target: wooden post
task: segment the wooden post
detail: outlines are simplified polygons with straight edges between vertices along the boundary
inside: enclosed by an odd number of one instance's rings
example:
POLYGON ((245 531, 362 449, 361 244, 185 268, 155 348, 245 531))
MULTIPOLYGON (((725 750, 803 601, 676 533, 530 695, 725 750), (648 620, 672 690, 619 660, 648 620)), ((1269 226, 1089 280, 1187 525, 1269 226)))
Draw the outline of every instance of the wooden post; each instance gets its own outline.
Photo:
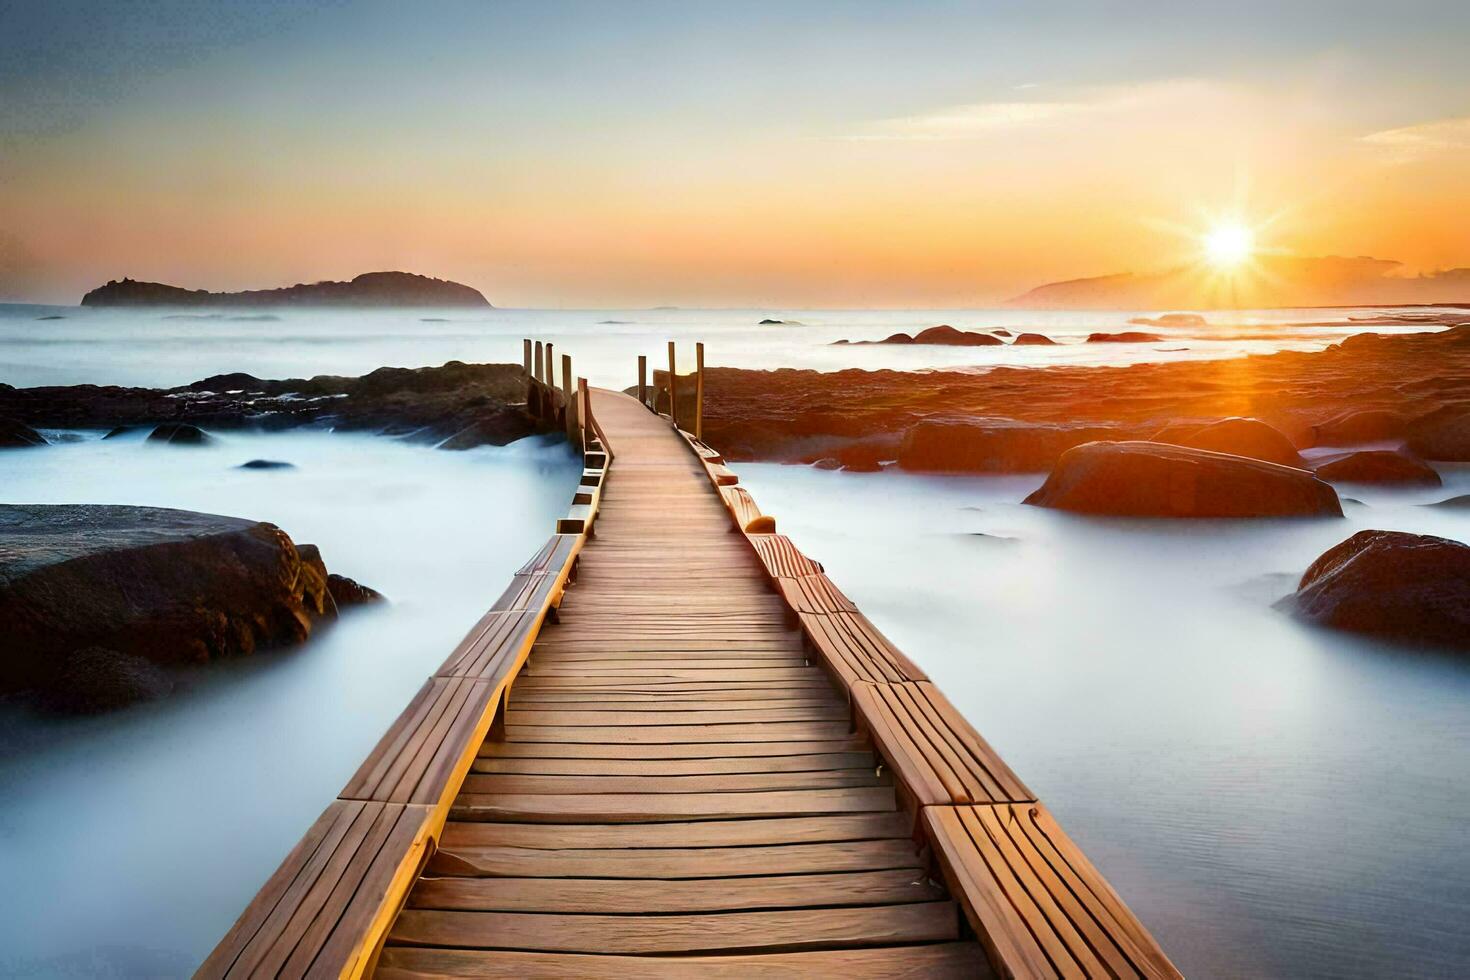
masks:
MULTIPOLYGON (((545 373, 542 379, 549 389, 555 387, 555 373, 554 345, 548 342, 546 346, 545 373)), ((552 404, 554 406, 554 400, 552 404)))
POLYGON ((579 419, 577 410, 580 406, 574 406, 572 380, 572 361, 569 355, 563 354, 561 358, 562 376, 562 389, 565 407, 565 426, 569 440, 576 444, 575 434, 579 419))
POLYGON ((532 369, 532 341, 529 339, 523 339, 523 368, 526 375, 530 376, 532 369))
POLYGON ((702 342, 696 342, 696 388, 694 434, 697 438, 702 439, 702 406, 704 390, 704 346, 702 342))
POLYGON ((675 341, 668 341, 668 348, 669 376, 670 417, 677 429, 678 424, 677 401, 677 393, 675 345, 675 341))
POLYGON ((638 399, 642 404, 647 405, 647 386, 646 382, 647 362, 647 355, 638 355, 638 399))
POLYGON ((530 407, 532 412, 538 419, 543 417, 542 398, 542 393, 539 386, 543 372, 543 343, 536 340, 534 350, 534 364, 532 389, 536 394, 536 403, 530 407))
POLYGON ((581 423, 582 449, 585 454, 593 423, 593 419, 587 382, 585 378, 578 378, 579 423, 581 423))

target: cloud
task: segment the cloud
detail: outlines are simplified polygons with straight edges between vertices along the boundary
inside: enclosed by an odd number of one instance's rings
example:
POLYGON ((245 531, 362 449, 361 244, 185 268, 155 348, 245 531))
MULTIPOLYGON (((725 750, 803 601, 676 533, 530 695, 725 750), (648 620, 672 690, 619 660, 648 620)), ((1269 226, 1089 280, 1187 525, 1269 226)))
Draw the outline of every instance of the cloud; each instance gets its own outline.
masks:
POLYGON ((1391 152, 1402 159, 1412 159, 1443 152, 1461 150, 1470 150, 1470 117, 1440 120, 1376 132, 1359 137, 1359 141, 1391 152))
POLYGON ((998 133, 1045 124, 1086 110, 1090 106, 1083 102, 1037 101, 981 103, 949 107, 917 115, 878 120, 868 123, 847 138, 858 140, 907 140, 914 141, 975 139, 998 133))

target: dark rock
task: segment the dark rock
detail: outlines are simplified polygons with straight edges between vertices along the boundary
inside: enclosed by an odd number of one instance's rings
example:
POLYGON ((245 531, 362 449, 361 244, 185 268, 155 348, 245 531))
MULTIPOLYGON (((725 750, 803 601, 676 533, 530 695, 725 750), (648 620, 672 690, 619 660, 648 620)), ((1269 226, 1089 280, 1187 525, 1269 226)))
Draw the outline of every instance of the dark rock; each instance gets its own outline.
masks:
POLYGON ((440 449, 453 450, 463 450, 488 445, 505 445, 536 432, 537 428, 524 412, 507 408, 499 408, 487 413, 455 432, 438 445, 440 449))
POLYGON ((329 591, 339 610, 357 605, 372 604, 385 601, 385 596, 373 589, 363 585, 348 577, 333 573, 328 575, 326 580, 329 591))
POLYGON ((1449 498, 1426 505, 1434 507, 1456 510, 1470 510, 1470 493, 1449 498))
POLYGON ((1094 442, 1066 451, 1043 485, 1025 499, 1024 503, 1084 513, 1140 517, 1193 517, 1234 518, 1286 516, 1342 516, 1340 504, 1334 488, 1305 471, 1259 460, 1154 442, 1094 442))
POLYGON ((897 455, 898 445, 896 441, 886 440, 873 440, 851 443, 843 446, 836 450, 835 455, 843 470, 853 472, 876 472, 882 470, 882 462, 886 459, 892 459, 897 455))
POLYGON ((1034 472, 1047 470, 1066 451, 1077 445, 1102 439, 1126 437, 1131 432, 1117 426, 1030 422, 996 418, 938 418, 921 420, 907 431, 899 448, 897 462, 902 469, 920 472, 1034 472))
POLYGON ((1315 473, 1321 478, 1334 481, 1368 483, 1410 483, 1438 487, 1442 482, 1438 473, 1423 461, 1408 454, 1389 450, 1355 451, 1334 457, 1315 467, 1315 473))
POLYGON ((196 426, 188 423, 166 423, 156 427, 147 438, 147 442, 160 442, 172 445, 184 445, 189 446, 206 444, 212 441, 212 437, 196 426))
POLYGON ((6 638, 0 665, 0 693, 47 684, 72 651, 96 646, 140 657, 159 665, 197 663, 305 641, 315 619, 335 613, 322 565, 305 559, 284 530, 266 523, 168 509, 101 505, 0 505, 0 634, 6 638))
POLYGON ((916 344, 958 346, 997 346, 1005 344, 999 338, 986 333, 962 331, 948 325, 938 325, 919 332, 912 340, 916 344))
POLYGON ((1306 570, 1295 593, 1277 605, 1301 619, 1327 627, 1408 643, 1470 650, 1470 546, 1446 538, 1393 531, 1367 530, 1358 532, 1323 554, 1306 570))
POLYGON ((1161 336, 1140 331, 1125 331, 1116 333, 1100 332, 1089 333, 1086 343, 1139 343, 1156 342, 1162 340, 1161 336))
POLYGON ((759 325, 785 325, 793 321, 788 321, 777 319, 766 318, 759 321, 759 325))
POLYGON ((168 672, 141 656, 98 647, 91 647, 68 654, 61 661, 56 672, 37 692, 37 701, 43 709, 60 714, 77 715, 98 714, 165 697, 174 690, 174 682, 168 672))
POLYGON ((252 459, 238 466, 239 469, 260 470, 271 470, 294 469, 295 465, 289 462, 283 461, 263 459, 252 459))
POLYGON ((1203 424, 1182 423, 1168 426, 1153 435, 1151 441, 1247 457, 1299 468, 1305 467, 1304 461, 1290 440, 1278 430, 1257 419, 1234 417, 1203 424))
POLYGON ((142 427, 133 425, 119 425, 111 428, 101 437, 105 440, 111 439, 132 433, 139 430, 142 427))
POLYGON ((1401 438, 1408 421, 1401 413, 1390 410, 1361 410, 1342 413, 1323 423, 1313 426, 1314 445, 1338 445, 1378 441, 1401 438))
POLYGON ((39 432, 27 425, 17 420, 6 418, 0 418, 0 448, 22 448, 48 445, 48 441, 39 432))
POLYGON ((915 342, 914 338, 906 333, 900 332, 891 335, 878 342, 884 344, 911 344, 915 342))
POLYGON ((824 457, 817 460, 812 464, 814 468, 822 470, 836 470, 842 468, 842 462, 838 459, 834 457, 824 457))
POLYGON ((1042 334, 1029 332, 1020 334, 1012 341, 1012 345, 1056 345, 1056 341, 1042 334))
POLYGON ((1416 420, 1408 433, 1407 446, 1423 458, 1443 461, 1470 462, 1470 410, 1444 417, 1439 413, 1422 420, 1416 420))

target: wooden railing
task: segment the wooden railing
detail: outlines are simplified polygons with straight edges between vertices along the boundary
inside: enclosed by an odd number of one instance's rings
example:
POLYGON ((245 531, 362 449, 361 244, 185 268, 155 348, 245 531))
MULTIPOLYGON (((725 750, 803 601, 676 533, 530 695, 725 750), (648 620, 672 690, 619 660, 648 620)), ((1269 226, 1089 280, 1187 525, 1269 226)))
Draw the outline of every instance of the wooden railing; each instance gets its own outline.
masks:
POLYGON ((571 359, 563 354, 561 388, 551 383, 552 345, 525 341, 528 410, 540 420, 562 424, 583 457, 584 468, 569 511, 545 545, 512 578, 511 584, 427 680, 346 785, 280 865, 197 972, 197 977, 305 975, 359 977, 369 971, 415 879, 435 850, 452 803, 482 743, 502 723, 510 692, 544 623, 554 615, 594 525, 612 454, 594 417, 585 378, 571 386, 571 359))
POLYGON ((704 376, 704 345, 701 341, 695 344, 696 369, 692 374, 678 375, 677 370, 675 341, 668 341, 667 369, 654 369, 650 381, 647 356, 638 356, 638 380, 636 396, 640 402, 653 411, 669 418, 677 428, 690 431, 697 437, 702 437, 703 428, 704 376))

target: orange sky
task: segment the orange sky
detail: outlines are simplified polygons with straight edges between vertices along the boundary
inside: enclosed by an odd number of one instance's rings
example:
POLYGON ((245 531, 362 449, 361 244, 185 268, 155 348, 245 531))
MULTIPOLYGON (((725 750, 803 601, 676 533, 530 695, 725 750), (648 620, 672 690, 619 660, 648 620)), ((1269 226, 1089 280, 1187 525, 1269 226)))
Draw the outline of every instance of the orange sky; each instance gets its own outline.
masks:
MULTIPOLYGON (((1197 235, 1227 216, 1258 227, 1263 246, 1304 255, 1367 254, 1404 261, 1409 272, 1470 264, 1470 99, 1421 44, 1419 60, 1304 45, 1292 61, 1252 61, 1201 47, 1186 69, 1137 70, 1133 62, 1042 38, 1036 48, 1087 62, 1075 75, 1034 57, 975 78, 933 68, 896 38, 887 52, 877 25, 863 24, 819 49, 793 41, 748 63, 701 57, 720 37, 670 33, 658 53, 622 50, 613 26, 585 25, 585 59, 536 49, 544 24, 518 24, 533 50, 507 64, 433 33, 411 36, 389 61, 376 34, 348 46, 314 47, 309 33, 340 21, 291 23, 291 46, 274 35, 235 37, 145 72, 132 60, 117 69, 124 81, 50 118, 44 102, 0 122, 0 298, 74 302, 87 287, 125 275, 211 289, 262 287, 394 267, 469 282, 501 306, 971 306, 995 303, 1048 280, 1168 266, 1197 257, 1197 235)), ((9 78, 9 95, 25 96, 27 78, 9 78)), ((974 50, 985 53, 982 19, 974 50)))

